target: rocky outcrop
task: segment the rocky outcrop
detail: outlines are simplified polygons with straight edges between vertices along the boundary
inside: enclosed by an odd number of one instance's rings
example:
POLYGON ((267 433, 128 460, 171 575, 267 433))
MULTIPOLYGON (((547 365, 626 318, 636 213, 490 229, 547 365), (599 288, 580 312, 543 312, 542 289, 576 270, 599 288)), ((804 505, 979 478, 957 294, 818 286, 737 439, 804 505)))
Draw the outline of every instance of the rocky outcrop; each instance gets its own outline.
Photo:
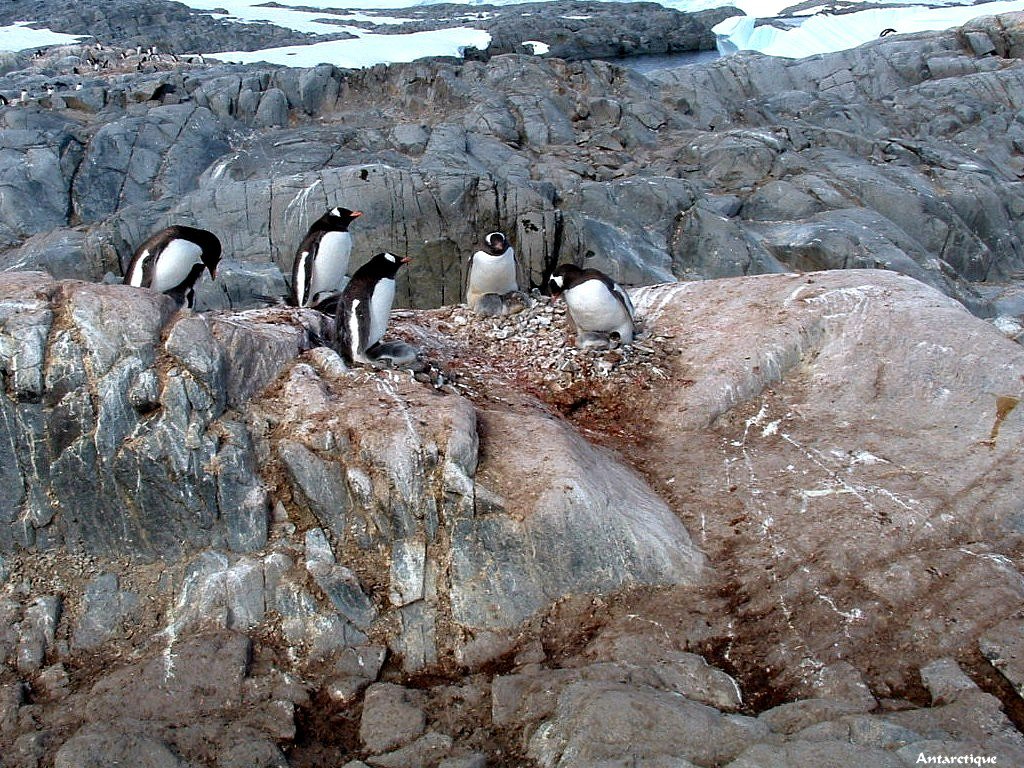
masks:
MULTIPOLYGON (((466 58, 487 57, 509 53, 533 54, 532 46, 524 46, 524 42, 537 41, 547 45, 546 56, 568 60, 603 59, 715 49, 715 36, 710 30, 722 20, 741 13, 731 7, 684 13, 652 3, 623 3, 611 8, 595 2, 559 2, 518 4, 513 12, 506 6, 482 6, 477 9, 487 15, 479 24, 492 35, 486 51, 469 51, 466 58)), ((442 8, 434 6, 427 12, 435 16, 442 8)))
MULTIPOLYGON (((1013 318, 1023 311, 1016 286, 1022 265, 1021 198, 1015 116, 1022 88, 1015 57, 1020 20, 1011 14, 950 32, 886 38, 863 48, 799 61, 743 54, 700 66, 661 71, 648 79, 600 62, 511 55, 461 63, 440 60, 346 72, 326 64, 307 70, 191 65, 172 71, 85 78, 88 88, 41 94, 42 77, 23 74, 0 79, 0 90, 30 85, 30 107, 8 108, 1 114, 12 143, 0 158, 0 173, 8 179, 5 262, 22 268, 48 264, 61 271, 75 253, 79 277, 115 272, 148 233, 173 221, 189 221, 218 231, 235 261, 286 273, 305 226, 329 204, 353 205, 366 212, 357 229, 357 261, 383 249, 400 250, 416 260, 399 285, 401 304, 432 307, 458 299, 467 259, 483 231, 509 231, 537 286, 558 259, 597 266, 628 285, 799 269, 880 268, 908 274, 960 300, 979 315, 1013 318), (68 226, 87 222, 67 256, 49 256, 27 237, 49 234, 66 244, 68 226)), ((227 291, 236 298, 256 292, 240 283, 227 291)))
POLYGON ((0 9, 0 24, 8 25, 21 20, 42 23, 54 31, 91 37, 102 44, 126 47, 155 46, 163 53, 208 52, 212 50, 253 50, 275 46, 305 44, 316 37, 266 23, 245 25, 215 18, 211 14, 194 11, 185 5, 171 0, 126 0, 115 7, 93 0, 71 4, 55 3, 48 0, 13 0, 0 9))
POLYGON ((636 758, 699 765, 807 764, 840 759, 899 766, 923 754, 980 753, 1013 763, 1024 757, 1024 743, 972 665, 987 657, 1015 681, 1012 624, 1024 605, 1018 570, 1019 516, 1010 476, 1020 471, 1019 346, 921 282, 878 271, 844 271, 662 285, 634 292, 645 330, 630 357, 617 352, 552 371, 545 361, 566 343, 564 319, 540 298, 522 314, 480 326, 461 308, 401 313, 392 332, 420 344, 444 377, 426 381, 393 371, 347 370, 328 348, 304 349, 315 314, 286 309, 195 315, 146 290, 55 281, 36 273, 7 277, 0 302, 7 526, 0 558, 4 598, 0 605, 0 741, 11 764, 88 765, 101 752, 133 760, 308 766, 330 751, 381 765, 440 764, 502 749, 531 765, 566 766, 636 758), (332 746, 314 735, 346 722, 332 746), (617 447, 595 447, 583 433, 617 447))

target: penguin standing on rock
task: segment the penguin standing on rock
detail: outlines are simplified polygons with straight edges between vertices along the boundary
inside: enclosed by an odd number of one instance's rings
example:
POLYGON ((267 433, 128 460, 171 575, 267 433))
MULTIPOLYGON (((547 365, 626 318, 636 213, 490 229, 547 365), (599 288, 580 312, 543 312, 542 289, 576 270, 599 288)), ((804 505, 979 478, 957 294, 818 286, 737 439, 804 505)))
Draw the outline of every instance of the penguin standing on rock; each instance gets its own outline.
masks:
POLYGON ((582 269, 572 264, 563 264, 556 269, 548 283, 553 297, 564 296, 570 319, 577 331, 576 346, 581 348, 602 349, 611 349, 632 343, 635 329, 634 324, 635 310, 629 297, 625 290, 597 269, 582 269))
POLYGON ((149 288, 170 295, 179 304, 192 308, 194 304, 194 286, 204 270, 209 270, 212 279, 216 278, 216 269, 221 257, 221 243, 215 235, 208 231, 186 226, 170 226, 153 235, 139 246, 128 265, 123 281, 126 285, 149 288))
POLYGON ((361 211, 354 211, 344 208, 334 207, 312 224, 297 250, 292 272, 290 303, 299 307, 315 307, 325 300, 337 295, 341 290, 342 282, 348 268, 352 247, 352 237, 347 228, 354 219, 362 215, 361 211))
POLYGON ((477 315, 492 316, 509 314, 523 307, 510 301, 518 290, 516 272, 515 251, 502 232, 490 232, 484 239, 484 248, 474 253, 471 257, 466 292, 466 302, 477 315))
POLYGON ((389 364, 395 366, 404 365, 416 359, 416 350, 403 342, 382 343, 381 340, 387 328, 394 297, 398 269, 411 259, 385 252, 378 254, 356 271, 342 293, 338 305, 335 324, 339 352, 347 364, 360 363, 370 365, 389 364))

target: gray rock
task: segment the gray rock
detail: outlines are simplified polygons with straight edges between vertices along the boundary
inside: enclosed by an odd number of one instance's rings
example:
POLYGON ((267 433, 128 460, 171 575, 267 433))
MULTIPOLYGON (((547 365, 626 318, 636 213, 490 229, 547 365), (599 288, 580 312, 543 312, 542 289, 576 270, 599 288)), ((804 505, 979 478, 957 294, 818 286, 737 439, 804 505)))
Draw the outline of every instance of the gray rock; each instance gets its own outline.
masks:
POLYGON ((287 289, 283 275, 277 265, 267 264, 251 264, 236 262, 230 259, 222 259, 217 268, 217 281, 210 281, 204 277, 196 287, 195 306, 198 312, 214 309, 233 309, 237 310, 263 307, 267 303, 262 297, 270 296, 275 297, 287 295, 287 289))
POLYGON ((19 637, 16 652, 16 665, 19 672, 26 674, 41 669, 47 651, 53 646, 63 603, 59 597, 46 595, 36 598, 24 609, 23 617, 18 626, 19 637))
POLYGON ((395 542, 392 549, 391 568, 391 585, 390 600, 393 606, 401 606, 423 599, 426 562, 426 542, 419 539, 400 539, 395 542))
POLYGON ((423 734, 426 728, 426 719, 422 707, 422 696, 416 692, 391 683, 376 683, 368 688, 365 694, 359 732, 360 741, 369 752, 377 754, 390 751, 409 744, 423 734))
POLYGON ((363 630, 367 630, 377 617, 377 607, 361 588, 358 578, 350 569, 340 565, 321 562, 307 562, 307 568, 317 584, 324 592, 336 610, 355 626, 363 630))
POLYGON ((911 743, 921 740, 921 736, 913 731, 891 723, 880 717, 859 716, 848 719, 849 725, 849 739, 852 743, 889 750, 898 749, 911 743))
POLYGON ((905 762, 890 751, 840 742, 821 742, 793 742, 781 745, 756 744, 745 751, 739 757, 728 764, 729 768, 810 768, 814 767, 829 768, 852 765, 870 765, 882 768, 903 768, 905 762))
POLYGON ((352 507, 352 501, 346 482, 343 468, 338 462, 326 461, 300 443, 293 441, 282 441, 278 447, 278 452, 291 477, 298 494, 298 502, 311 512, 314 518, 340 539, 347 534, 347 519, 352 507))
POLYGON ((285 93, 278 88, 271 88, 262 94, 255 114, 254 125, 261 128, 282 127, 288 124, 289 106, 285 93))
POLYGON ((1000 623, 988 630, 979 640, 979 647, 982 653, 1002 674, 1014 687, 1019 692, 1024 691, 1024 648, 1022 644, 1021 627, 1022 623, 1020 619, 1011 618, 1000 623))
POLYGON ((767 737, 767 728, 751 718, 734 715, 724 716, 712 708, 672 694, 615 684, 577 683, 568 687, 559 698, 555 716, 538 727, 529 741, 528 754, 545 768, 585 764, 628 757, 643 759, 662 757, 682 757, 698 764, 726 763, 752 743, 767 737))
POLYGON ((60 747, 54 759, 54 768, 99 768, 119 764, 138 766, 142 768, 184 768, 185 763, 179 759, 165 743, 140 733, 126 733, 108 727, 86 726, 60 747))
POLYGON ((782 704, 761 713, 758 718, 775 732, 785 734, 792 734, 824 721, 835 719, 841 715, 858 711, 857 707, 847 702, 842 702, 829 699, 809 699, 782 704))
POLYGON ((107 573, 94 578, 85 588, 80 615, 72 637, 72 647, 89 650, 97 647, 119 635, 122 621, 132 616, 139 605, 139 595, 133 592, 121 591, 117 574, 107 573))
POLYGON ((81 230, 65 229, 51 229, 31 236, 20 248, 3 255, 3 269, 10 271, 28 268, 40 268, 59 279, 98 280, 106 270, 114 266, 113 249, 107 250, 107 258, 103 258, 104 244, 94 242, 95 236, 81 230))
POLYGON ((477 752, 465 756, 451 757, 446 758, 438 764, 438 768, 487 768, 487 760, 486 755, 477 752))
POLYGON ((123 206, 149 201, 164 195, 178 196, 195 188, 199 177, 206 167, 229 149, 227 128, 207 109, 191 103, 153 107, 140 117, 128 116, 103 126, 90 143, 73 186, 77 214, 85 221, 94 221, 109 215, 123 206))
POLYGON ((428 732, 413 742, 392 752, 367 758, 367 762, 376 768, 429 768, 438 764, 439 760, 445 756, 452 750, 453 740, 450 736, 433 732, 428 732))
POLYGON ((932 697, 932 704, 943 704, 955 701, 966 691, 977 691, 977 686, 964 672, 953 659, 939 659, 922 668, 920 672, 922 681, 932 697))
POLYGON ((247 740, 239 742, 220 750, 217 757, 217 768, 289 768, 289 762, 277 744, 269 740, 247 740))
POLYGON ((452 609, 455 619, 471 627, 492 629, 512 627, 545 605, 556 593, 607 590, 630 573, 629 580, 684 583, 699 578, 703 560, 692 547, 685 532, 636 476, 556 423, 519 414, 486 411, 485 422, 492 437, 486 445, 487 458, 479 471, 510 477, 532 476, 538 485, 557 484, 562 490, 543 496, 539 504, 518 512, 515 499, 506 502, 509 516, 496 515, 457 521, 452 532, 452 609), (520 434, 528 423, 534 447, 528 456, 514 449, 514 441, 499 443, 493 437, 499 434, 520 434), (613 550, 617 556, 601 571, 571 565, 613 550), (515 582, 514 592, 501 586, 515 582), (568 484, 554 478, 576 478, 568 484))

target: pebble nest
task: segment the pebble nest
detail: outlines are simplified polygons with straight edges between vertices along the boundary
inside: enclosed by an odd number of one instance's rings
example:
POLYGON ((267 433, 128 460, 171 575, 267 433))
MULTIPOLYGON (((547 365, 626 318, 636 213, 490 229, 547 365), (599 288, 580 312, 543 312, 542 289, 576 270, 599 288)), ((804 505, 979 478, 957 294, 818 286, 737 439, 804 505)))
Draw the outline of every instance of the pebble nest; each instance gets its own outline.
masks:
POLYGON ((465 305, 453 305, 434 310, 394 310, 390 333, 422 349, 421 358, 425 367, 416 376, 438 388, 456 392, 475 401, 492 400, 516 391, 539 398, 570 415, 584 405, 591 405, 614 393, 619 401, 624 390, 648 389, 656 380, 668 380, 673 358, 681 353, 673 336, 652 333, 638 317, 636 338, 632 344, 612 350, 577 350, 563 303, 533 291, 521 312, 499 317, 480 317, 465 305))

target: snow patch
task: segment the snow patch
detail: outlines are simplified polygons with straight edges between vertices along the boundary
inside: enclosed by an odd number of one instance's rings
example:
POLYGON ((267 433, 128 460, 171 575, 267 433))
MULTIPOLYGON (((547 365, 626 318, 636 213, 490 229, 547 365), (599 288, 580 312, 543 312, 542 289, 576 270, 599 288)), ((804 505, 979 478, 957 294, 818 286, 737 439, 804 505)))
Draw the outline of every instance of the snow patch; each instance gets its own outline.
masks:
POLYGON ((26 25, 37 23, 30 21, 17 21, 13 25, 0 27, 0 50, 11 51, 15 52, 50 46, 73 44, 90 35, 74 35, 55 32, 47 28, 37 29, 31 28, 26 25))
POLYGON ((354 27, 336 27, 333 31, 344 31, 356 34, 356 38, 259 50, 210 53, 206 56, 227 62, 240 63, 264 62, 294 67, 313 67, 324 62, 343 68, 360 68, 389 63, 408 62, 424 57, 445 56, 461 57, 468 46, 484 50, 490 43, 491 38, 488 32, 466 27, 458 27, 433 31, 389 35, 369 33, 354 27))
MULTIPOLYGON (((772 3, 770 8, 742 9, 751 15, 731 17, 713 27, 719 51, 724 55, 745 51, 755 51, 784 58, 797 58, 849 49, 878 38, 883 30, 892 29, 900 34, 942 30, 962 25, 977 17, 1024 10, 1024 2, 999 1, 974 5, 951 4, 942 7, 910 6, 891 8, 878 8, 847 14, 816 14, 800 20, 794 19, 792 27, 787 29, 769 25, 756 26, 756 19, 772 17, 783 9, 772 3)), ((753 3, 734 3, 739 7, 753 3)))

